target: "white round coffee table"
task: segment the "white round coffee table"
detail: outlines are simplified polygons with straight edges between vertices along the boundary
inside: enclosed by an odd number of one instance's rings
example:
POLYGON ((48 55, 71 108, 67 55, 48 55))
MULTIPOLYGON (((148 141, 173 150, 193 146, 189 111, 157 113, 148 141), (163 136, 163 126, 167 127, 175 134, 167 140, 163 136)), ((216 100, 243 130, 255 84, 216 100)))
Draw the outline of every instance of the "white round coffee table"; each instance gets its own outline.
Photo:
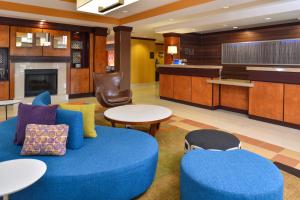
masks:
POLYGON ((19 191, 28 187, 34 183, 42 177, 46 171, 47 167, 45 163, 39 160, 33 159, 15 159, 17 160, 12 160, 1 162, 0 163, 0 198, 2 195, 4 200, 8 200, 8 195, 19 191))
POLYGON ((155 137, 155 134, 159 128, 161 122, 162 122, 169 119, 172 115, 172 111, 169 109, 161 106, 153 105, 123 105, 125 106, 120 106, 112 108, 109 109, 104 112, 104 117, 111 122, 114 128, 116 123, 128 125, 150 124, 150 134, 155 137))
POLYGON ((17 104, 21 102, 20 100, 3 100, 5 101, 0 101, 0 106, 5 106, 6 119, 6 121, 8 117, 7 114, 8 114, 7 107, 11 105, 17 104))

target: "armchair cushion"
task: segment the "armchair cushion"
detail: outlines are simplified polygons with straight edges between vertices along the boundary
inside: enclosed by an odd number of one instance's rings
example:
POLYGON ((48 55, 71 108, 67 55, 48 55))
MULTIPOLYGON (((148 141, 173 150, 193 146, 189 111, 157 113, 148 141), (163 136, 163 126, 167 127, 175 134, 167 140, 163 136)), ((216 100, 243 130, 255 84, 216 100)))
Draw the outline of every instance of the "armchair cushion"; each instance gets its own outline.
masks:
POLYGON ((115 97, 107 97, 107 101, 110 103, 115 103, 126 102, 130 100, 130 97, 125 97, 117 96, 115 97))

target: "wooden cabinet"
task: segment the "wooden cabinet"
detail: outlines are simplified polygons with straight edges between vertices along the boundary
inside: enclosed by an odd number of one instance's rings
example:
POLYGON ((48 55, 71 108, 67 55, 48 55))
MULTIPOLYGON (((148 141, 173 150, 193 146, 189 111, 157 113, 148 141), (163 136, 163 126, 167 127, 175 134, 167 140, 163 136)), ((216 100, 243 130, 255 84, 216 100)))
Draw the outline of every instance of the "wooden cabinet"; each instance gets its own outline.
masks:
POLYGON ((8 100, 9 98, 9 82, 7 81, 0 81, 0 100, 8 100))
POLYGON ((283 121, 283 114, 284 88, 284 84, 280 83, 276 83, 260 82, 254 81, 254 87, 250 88, 249 97, 249 114, 253 116, 256 116, 274 120, 279 121, 283 121))
POLYGON ((0 25, 0 48, 8 48, 9 46, 9 26, 4 25, 0 25))
POLYGON ((79 69, 73 68, 71 70, 71 82, 70 93, 73 94, 80 94, 89 93, 89 68, 83 68, 79 69))
POLYGON ((35 39, 33 35, 33 46, 31 47, 17 47, 16 44, 16 37, 18 32, 21 33, 33 33, 42 32, 42 29, 32 28, 25 27, 21 27, 11 26, 10 35, 10 55, 13 56, 42 56, 42 47, 39 47, 35 46, 35 39))
POLYGON ((70 56, 71 40, 70 41, 71 35, 69 31, 50 30, 45 29, 42 31, 45 33, 49 33, 51 37, 51 46, 47 47, 43 47, 43 56, 59 56, 68 57, 70 56), (62 36, 67 36, 67 48, 54 48, 54 40, 55 38, 64 37, 62 36))
POLYGON ((284 103, 284 122, 297 125, 300 125, 300 85, 286 84, 285 84, 284 103))
POLYGON ((174 75, 173 77, 173 81, 174 99, 189 102, 191 102, 192 94, 192 77, 190 76, 182 76, 174 75))
POLYGON ((210 78, 204 77, 192 77, 192 103, 208 106, 212 106, 213 102, 213 95, 215 96, 217 96, 213 94, 213 86, 212 84, 207 82, 207 80, 210 78))
POLYGON ((173 75, 160 74, 160 96, 162 97, 173 98, 173 89, 174 91, 173 82, 173 75))
POLYGON ((221 106, 222 106, 239 110, 247 111, 249 106, 249 88, 247 87, 234 86, 226 85, 221 85, 221 95, 220 100, 221 106))

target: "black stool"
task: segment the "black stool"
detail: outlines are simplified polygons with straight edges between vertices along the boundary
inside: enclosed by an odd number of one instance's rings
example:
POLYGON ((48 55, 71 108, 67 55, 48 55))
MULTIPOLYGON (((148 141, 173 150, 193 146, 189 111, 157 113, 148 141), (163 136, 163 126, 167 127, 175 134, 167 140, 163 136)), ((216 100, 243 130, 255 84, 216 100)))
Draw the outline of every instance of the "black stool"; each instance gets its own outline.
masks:
POLYGON ((196 130, 191 132, 186 135, 185 140, 185 152, 187 152, 191 150, 198 149, 210 150, 223 151, 239 149, 241 148, 241 144, 239 139, 235 136, 227 132, 210 129, 204 129, 200 130, 196 130))

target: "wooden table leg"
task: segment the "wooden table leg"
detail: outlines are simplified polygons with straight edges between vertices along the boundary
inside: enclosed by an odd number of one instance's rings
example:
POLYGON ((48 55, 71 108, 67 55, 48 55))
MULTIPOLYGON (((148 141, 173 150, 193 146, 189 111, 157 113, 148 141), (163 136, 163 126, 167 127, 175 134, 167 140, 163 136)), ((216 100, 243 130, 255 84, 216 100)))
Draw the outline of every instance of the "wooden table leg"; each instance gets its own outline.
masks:
POLYGON ((116 127, 115 122, 111 121, 112 127, 116 127))
POLYGON ((5 107, 6 119, 7 121, 8 117, 8 111, 7 104, 5 107))
POLYGON ((160 128, 160 123, 157 123, 157 130, 161 129, 160 128))
POLYGON ((154 138, 155 136, 155 135, 158 129, 158 124, 151 124, 150 129, 150 133, 154 138))

